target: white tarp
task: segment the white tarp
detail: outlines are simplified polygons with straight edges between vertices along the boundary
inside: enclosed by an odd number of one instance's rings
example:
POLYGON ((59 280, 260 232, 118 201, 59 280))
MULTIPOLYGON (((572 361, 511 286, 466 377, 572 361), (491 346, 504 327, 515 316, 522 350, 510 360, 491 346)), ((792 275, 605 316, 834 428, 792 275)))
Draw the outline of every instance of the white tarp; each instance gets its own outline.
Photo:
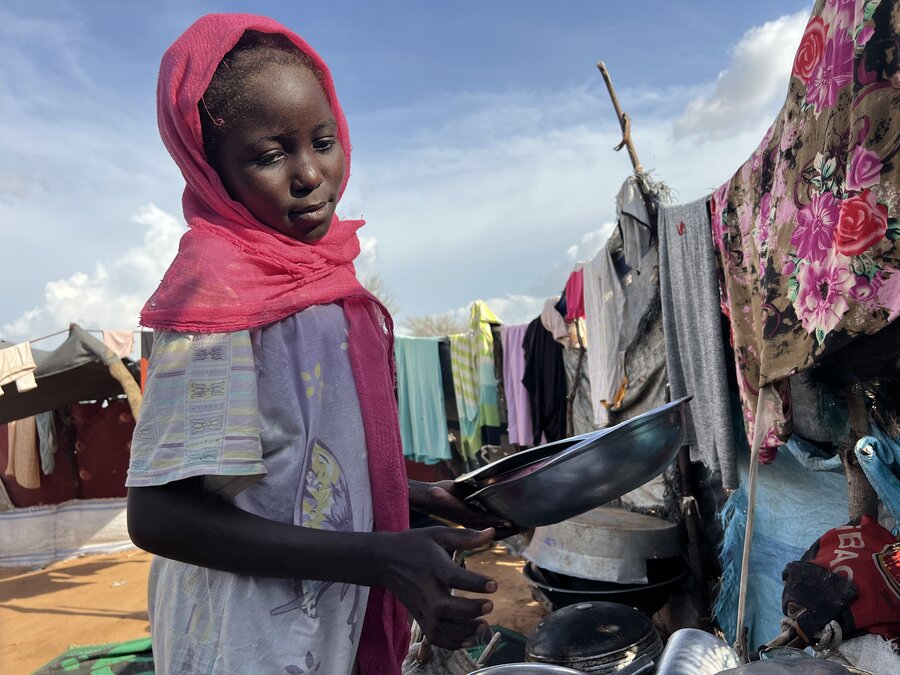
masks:
POLYGON ((126 530, 126 499, 92 499, 88 500, 73 500, 56 505, 22 508, 0 513, 0 566, 43 566, 53 562, 89 553, 110 553, 134 548, 126 530))

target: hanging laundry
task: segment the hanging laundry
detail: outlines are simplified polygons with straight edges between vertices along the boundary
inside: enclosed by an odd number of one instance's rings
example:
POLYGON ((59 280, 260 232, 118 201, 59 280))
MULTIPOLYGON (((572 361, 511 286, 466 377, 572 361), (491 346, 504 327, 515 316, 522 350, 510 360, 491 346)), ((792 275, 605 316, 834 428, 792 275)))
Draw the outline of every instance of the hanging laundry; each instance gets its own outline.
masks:
POLYGON ((525 371, 525 355, 523 344, 529 324, 501 325, 501 342, 503 350, 503 381, 507 404, 508 434, 510 443, 529 446, 533 444, 533 430, 529 394, 522 381, 525 371))
MULTIPOLYGON (((0 475, 0 482, 3 488, 0 492, 0 510, 3 510, 4 499, 2 494, 5 492, 14 508, 23 508, 51 504, 58 504, 76 498, 76 482, 73 445, 74 441, 71 426, 58 421, 56 435, 58 447, 54 471, 49 475, 40 475, 40 489, 27 489, 18 484, 14 476, 0 475)), ((10 453, 8 425, 0 425, 0 468, 9 465, 10 453)))
POLYGON ((37 385, 34 375, 34 371, 36 367, 32 353, 30 343, 26 342, 5 348, 0 350, 0 397, 3 393, 2 386, 15 382, 18 392, 24 392, 35 389, 37 385))
POLYGON ((566 397, 567 393, 565 373, 562 355, 563 347, 545 327, 540 316, 528 325, 523 344, 525 355, 525 373, 522 381, 529 393, 534 445, 540 445, 543 435, 549 443, 566 437, 566 397))
POLYGON ((566 376, 566 385, 569 396, 574 389, 575 394, 572 400, 572 428, 566 431, 571 431, 571 435, 580 435, 594 430, 594 417, 592 411, 590 384, 588 374, 588 360, 589 356, 585 347, 579 347, 576 342, 572 346, 563 348, 563 359, 566 376))
POLYGON ((134 332, 130 330, 122 330, 116 331, 102 330, 102 341, 115 355, 121 358, 125 358, 130 357, 134 349, 134 332))
POLYGON ((55 468, 55 456, 57 449, 56 429, 55 426, 54 413, 51 411, 35 415, 35 419, 39 443, 39 453, 42 473, 46 476, 52 474, 55 468))
POLYGON ((432 464, 451 458, 438 347, 439 337, 410 337, 396 336, 394 343, 395 359, 397 370, 397 382, 400 428, 404 455, 417 462, 432 464))
POLYGON ((624 297, 620 290, 614 264, 608 249, 604 248, 584 269, 584 292, 588 340, 589 374, 594 420, 596 427, 604 427, 609 423, 608 409, 620 402, 625 390, 624 354, 618 350, 618 329, 624 316, 624 297))
POLYGON ((9 455, 6 475, 14 478, 17 484, 23 488, 31 490, 35 490, 41 487, 39 454, 35 418, 31 416, 8 424, 8 439, 9 455))
POLYGON ((564 304, 566 300, 555 297, 545 300, 540 317, 543 326, 552 335, 554 340, 561 341, 567 341, 569 338, 569 331, 565 320, 558 307, 559 304, 564 304))
POLYGON ((723 487, 730 490, 738 487, 735 448, 719 303, 719 292, 706 198, 686 205, 664 206, 659 209, 659 226, 660 286, 667 372, 671 399, 692 395, 687 418, 686 443, 690 446, 691 460, 701 462, 711 470, 720 473, 723 487))
MULTIPOLYGON (((615 425, 665 404, 667 400, 666 350, 662 324, 662 316, 659 286, 659 247, 641 220, 635 219, 629 227, 616 228, 605 245, 617 261, 617 274, 622 282, 621 290, 624 312, 618 335, 618 348, 623 354, 625 388, 618 406, 607 410, 609 425, 615 425)), ((618 505, 629 510, 676 521, 681 518, 680 481, 675 468, 671 467, 666 472, 618 499, 618 505)), ((633 213, 642 218, 646 216, 646 206, 633 181, 628 181, 619 193, 623 211, 633 213)))
POLYGON ((498 392, 494 369, 492 324, 501 324, 499 320, 482 300, 474 302, 470 311, 470 330, 466 333, 450 336, 451 361, 455 395, 459 414, 462 452, 465 459, 472 459, 482 446, 482 427, 499 427, 498 392))
POLYGON ((875 334, 900 315, 900 190, 900 163, 896 160, 900 138, 900 89, 897 84, 895 3, 851 0, 844 2, 817 2, 805 31, 793 65, 786 103, 751 158, 711 196, 711 225, 721 280, 722 308, 729 317, 746 427, 753 430, 761 390, 773 387, 783 401, 761 411, 766 432, 763 448, 773 448, 790 432, 789 393, 786 378, 864 334, 875 334))
POLYGON ((642 259, 650 247, 649 215, 636 180, 633 176, 626 179, 617 196, 618 225, 614 234, 622 244, 614 251, 609 242, 599 254, 584 267, 584 295, 587 330, 591 392, 596 425, 601 428, 609 423, 608 410, 614 410, 621 405, 627 390, 625 363, 626 348, 635 339, 645 305, 641 299, 637 301, 638 311, 628 311, 626 304, 626 290, 640 273, 642 259))
POLYGON ((567 322, 585 318, 583 281, 584 283, 584 272, 582 266, 578 266, 570 275, 565 286, 565 295, 567 299, 567 311, 565 317, 567 322))
POLYGON ((619 348, 624 354, 626 389, 618 406, 610 411, 610 423, 618 423, 658 407, 666 403, 666 366, 665 343, 663 334, 659 285, 659 251, 655 241, 650 241, 645 226, 630 230, 622 229, 613 233, 606 247, 621 248, 628 268, 621 291, 624 297, 625 311, 619 337, 619 348), (640 256, 630 262, 628 255, 640 256))

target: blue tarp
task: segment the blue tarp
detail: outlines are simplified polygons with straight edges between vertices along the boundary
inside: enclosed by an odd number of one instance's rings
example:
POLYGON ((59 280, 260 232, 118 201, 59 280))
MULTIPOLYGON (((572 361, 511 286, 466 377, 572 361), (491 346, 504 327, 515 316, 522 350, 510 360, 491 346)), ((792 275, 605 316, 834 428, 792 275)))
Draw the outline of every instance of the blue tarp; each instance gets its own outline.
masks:
MULTIPOLYGON (((840 461, 817 456, 817 448, 794 436, 780 451, 774 463, 760 466, 757 487, 756 516, 750 561, 746 624, 749 628, 749 643, 751 650, 770 640, 780 632, 782 584, 782 572, 787 563, 798 559, 826 531, 847 522, 847 484, 840 461)), ((740 571, 747 511, 747 477, 749 457, 745 454, 739 457, 740 487, 729 498, 721 514, 725 533, 720 559, 723 567, 722 583, 715 607, 715 615, 729 642, 734 644, 737 612, 740 571)))

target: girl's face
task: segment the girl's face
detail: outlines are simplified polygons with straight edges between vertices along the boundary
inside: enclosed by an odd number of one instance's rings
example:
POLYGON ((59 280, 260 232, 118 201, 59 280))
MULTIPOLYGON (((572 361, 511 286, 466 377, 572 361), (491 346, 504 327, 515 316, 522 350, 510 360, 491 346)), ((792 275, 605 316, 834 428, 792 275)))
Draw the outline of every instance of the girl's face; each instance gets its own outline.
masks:
POLYGON ((243 99, 252 102, 244 107, 241 115, 229 121, 212 162, 230 196, 242 204, 262 223, 294 239, 311 245, 325 236, 331 224, 344 174, 344 155, 337 136, 337 127, 329 103, 315 75, 302 65, 269 63, 245 81, 243 99))

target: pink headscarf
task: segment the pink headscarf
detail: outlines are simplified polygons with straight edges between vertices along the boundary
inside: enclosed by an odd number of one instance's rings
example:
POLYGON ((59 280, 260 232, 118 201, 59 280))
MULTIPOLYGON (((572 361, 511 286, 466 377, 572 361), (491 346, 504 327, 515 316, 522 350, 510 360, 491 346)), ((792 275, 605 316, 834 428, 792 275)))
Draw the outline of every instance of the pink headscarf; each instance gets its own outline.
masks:
MULTIPOLYGON (((220 61, 247 30, 283 34, 313 61, 334 115, 345 160, 343 192, 349 177, 351 148, 347 126, 326 64, 303 39, 271 19, 247 14, 214 14, 201 17, 166 51, 161 62, 157 95, 159 127, 162 139, 186 180, 183 207, 189 230, 181 240, 177 256, 140 314, 143 326, 185 332, 235 332, 276 322, 312 305, 341 301, 349 327, 349 355, 362 411, 371 482, 375 529, 382 531, 400 531, 408 528, 408 495, 393 387, 393 336, 391 319, 386 309, 357 280, 352 262, 361 250, 356 232, 364 222, 334 219, 326 236, 315 244, 303 244, 262 224, 241 204, 231 199, 214 169, 205 161, 198 105, 220 61)), ((362 674, 400 673, 400 662, 405 655, 409 640, 405 609, 389 592, 375 587, 370 593, 358 656, 362 674)))

